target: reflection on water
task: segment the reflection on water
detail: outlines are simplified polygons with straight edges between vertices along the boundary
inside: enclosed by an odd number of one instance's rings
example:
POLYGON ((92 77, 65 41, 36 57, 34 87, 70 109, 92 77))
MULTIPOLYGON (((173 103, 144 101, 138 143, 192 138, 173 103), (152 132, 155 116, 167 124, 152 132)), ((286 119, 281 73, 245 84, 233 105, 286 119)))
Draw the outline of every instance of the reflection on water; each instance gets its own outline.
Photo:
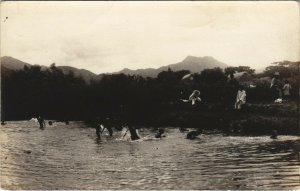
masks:
POLYGON ((193 141, 185 139, 185 136, 176 129, 166 129, 167 138, 160 139, 153 139, 154 133, 145 129, 141 129, 140 134, 144 140, 130 141, 121 138, 125 132, 116 132, 113 139, 105 135, 101 141, 96 139, 95 130, 90 128, 81 128, 85 125, 76 121, 67 126, 61 123, 56 123, 42 131, 35 122, 10 122, 0 128, 1 152, 1 187, 5 189, 300 189, 299 149, 300 145, 298 137, 294 136, 281 136, 275 141, 266 136, 256 137, 227 137, 217 134, 203 135, 193 141))

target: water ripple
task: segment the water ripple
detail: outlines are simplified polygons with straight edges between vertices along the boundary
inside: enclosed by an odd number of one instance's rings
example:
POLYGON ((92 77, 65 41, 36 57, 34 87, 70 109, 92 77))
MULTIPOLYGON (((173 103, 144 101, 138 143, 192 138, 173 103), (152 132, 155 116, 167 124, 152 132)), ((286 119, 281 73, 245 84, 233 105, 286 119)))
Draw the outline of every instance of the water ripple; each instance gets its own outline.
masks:
POLYGON ((72 122, 67 126, 62 123, 56 123, 42 131, 35 122, 19 121, 10 123, 0 128, 1 158, 1 187, 5 189, 101 189, 300 189, 299 183, 300 179, 299 158, 300 145, 298 136, 280 136, 278 140, 271 140, 268 136, 252 137, 232 137, 219 134, 206 134, 193 141, 185 139, 185 134, 180 133, 177 129, 166 128, 167 137, 160 139, 153 139, 153 132, 143 128, 139 133, 144 139, 137 141, 130 141, 126 138, 122 139, 124 131, 116 132, 113 139, 105 135, 101 141, 96 140, 95 129, 87 128, 80 122, 72 122))

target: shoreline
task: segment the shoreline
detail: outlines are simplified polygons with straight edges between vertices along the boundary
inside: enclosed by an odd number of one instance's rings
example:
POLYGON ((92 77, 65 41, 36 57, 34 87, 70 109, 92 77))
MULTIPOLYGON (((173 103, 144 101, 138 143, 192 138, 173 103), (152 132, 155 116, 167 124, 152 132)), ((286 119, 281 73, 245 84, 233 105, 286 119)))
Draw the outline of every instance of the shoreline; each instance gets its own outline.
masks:
MULTIPOLYGON (((195 129, 200 128, 206 131, 223 133, 225 135, 253 136, 270 135, 273 130, 277 130, 279 135, 293 135, 300 136, 300 127, 297 127, 297 113, 296 102, 291 102, 289 103, 278 104, 272 103, 247 103, 242 110, 235 110, 229 107, 224 107, 219 104, 204 103, 196 107, 185 104, 175 104, 170 108, 160 111, 160 116, 150 116, 145 115, 144 118, 139 118, 132 121, 132 125, 137 127, 152 128, 167 127, 195 129)), ((82 123, 89 127, 93 128, 91 121, 82 119, 84 120, 69 120, 72 122, 82 123)), ((121 129, 122 124, 118 121, 113 121, 109 124, 116 129, 121 129)), ((52 127, 48 125, 48 121, 52 121, 56 122, 58 120, 46 119, 47 127, 52 127)), ((27 121, 25 120, 10 120, 13 121, 27 121)), ((63 121, 59 121, 57 122, 64 123, 63 121)))

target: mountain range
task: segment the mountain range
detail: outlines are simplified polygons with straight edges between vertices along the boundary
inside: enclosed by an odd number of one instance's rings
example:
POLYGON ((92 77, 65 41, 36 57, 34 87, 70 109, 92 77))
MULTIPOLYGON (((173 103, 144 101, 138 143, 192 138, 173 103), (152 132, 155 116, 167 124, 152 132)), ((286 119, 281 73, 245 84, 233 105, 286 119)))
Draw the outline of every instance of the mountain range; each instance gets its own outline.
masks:
MULTIPOLYGON (((218 67, 223 68, 228 67, 228 65, 217 60, 212 57, 207 56, 203 57, 188 56, 182 61, 177 63, 164 66, 157 68, 153 68, 141 69, 133 70, 126 68, 118 72, 112 73, 110 74, 118 74, 122 73, 128 75, 139 75, 145 77, 157 77, 158 74, 163 71, 167 71, 169 68, 173 71, 188 70, 193 73, 201 72, 202 70, 207 69, 218 67)), ((14 58, 7 56, 3 56, 5 57, 1 57, 1 75, 7 75, 13 70, 19 70, 24 68, 24 66, 32 66, 32 64, 27 63, 14 58)), ((81 76, 88 83, 91 79, 98 80, 102 78, 104 74, 96 74, 88 70, 84 69, 79 69, 74 67, 68 66, 57 66, 57 68, 61 69, 64 74, 67 74, 72 71, 75 76, 81 76)), ((42 71, 50 67, 42 66, 42 71)))
MULTIPOLYGON (((3 56, 5 57, 1 57, 1 75, 9 75, 9 73, 13 70, 20 70, 24 68, 24 66, 31 67, 29 66, 33 66, 33 65, 8 56, 3 56)), ((77 77, 81 76, 86 82, 90 82, 90 80, 97 80, 102 78, 102 75, 98 75, 88 70, 84 69, 79 69, 74 67, 68 66, 55 66, 59 69, 61 69, 64 74, 68 74, 69 72, 73 72, 76 77, 77 77)), ((43 71, 44 70, 45 70, 49 68, 49 67, 41 65, 39 65, 43 71)))
POLYGON ((143 69, 131 70, 127 68, 124 69, 116 73, 122 73, 130 75, 140 75, 144 77, 157 77, 158 74, 163 71, 167 71, 169 68, 173 71, 188 70, 193 73, 197 73, 200 72, 205 69, 209 69, 217 67, 223 68, 228 67, 228 65, 217 60, 212 57, 207 57, 209 56, 203 57, 187 56, 183 61, 165 66, 160 67, 156 69, 152 68, 143 69))

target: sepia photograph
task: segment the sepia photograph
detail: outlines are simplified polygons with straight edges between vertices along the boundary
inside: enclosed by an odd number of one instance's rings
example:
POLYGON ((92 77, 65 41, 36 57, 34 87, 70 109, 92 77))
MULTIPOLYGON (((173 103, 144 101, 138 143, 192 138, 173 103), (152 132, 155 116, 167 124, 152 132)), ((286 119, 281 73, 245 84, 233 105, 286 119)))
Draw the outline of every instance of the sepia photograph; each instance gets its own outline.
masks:
POLYGON ((0 136, 0 190, 300 190, 300 10, 298 1, 1 1, 0 6, 1 117, 0 136))

